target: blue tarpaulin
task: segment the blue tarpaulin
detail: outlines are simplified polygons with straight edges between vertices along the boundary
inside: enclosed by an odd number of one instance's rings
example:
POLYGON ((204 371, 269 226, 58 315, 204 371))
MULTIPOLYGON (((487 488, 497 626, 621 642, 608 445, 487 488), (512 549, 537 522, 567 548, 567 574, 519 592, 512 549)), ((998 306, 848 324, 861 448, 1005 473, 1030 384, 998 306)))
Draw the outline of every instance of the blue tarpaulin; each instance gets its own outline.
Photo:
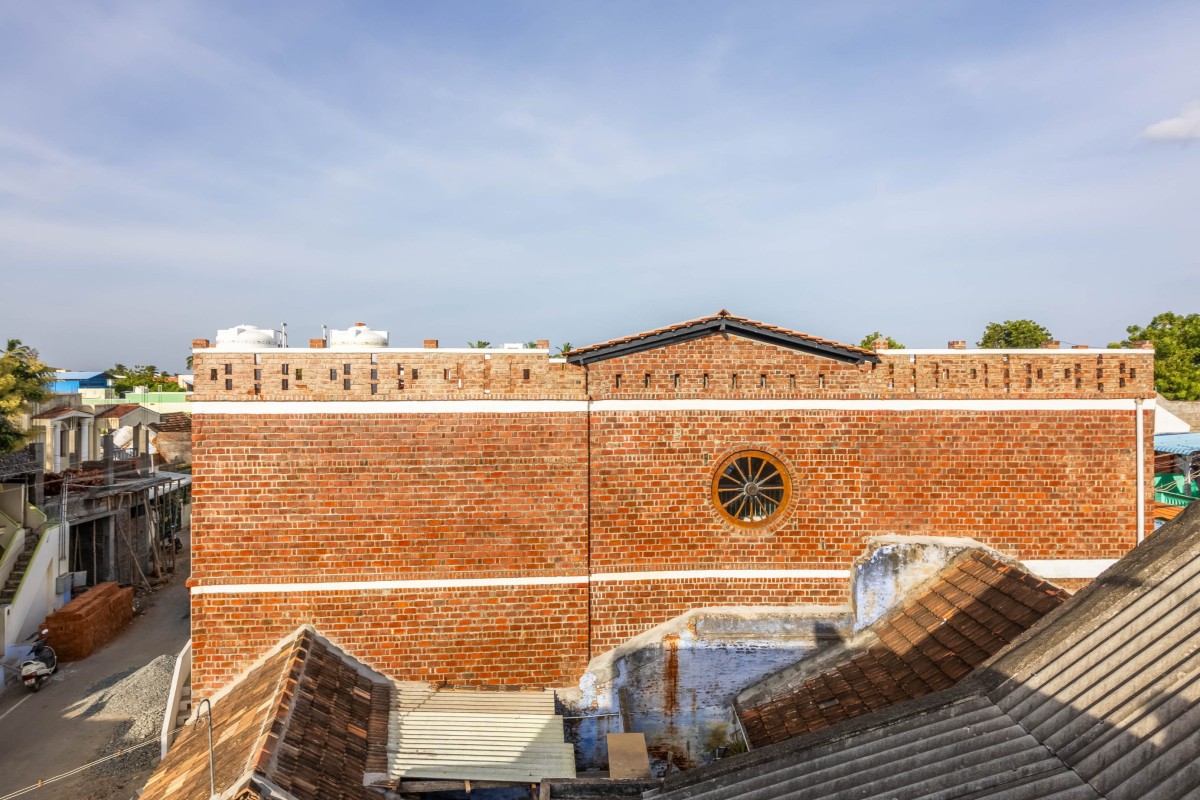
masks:
POLYGON ((1188 456, 1200 453, 1200 432, 1186 433, 1160 434, 1154 435, 1154 450, 1158 452, 1171 453, 1179 455, 1188 456))

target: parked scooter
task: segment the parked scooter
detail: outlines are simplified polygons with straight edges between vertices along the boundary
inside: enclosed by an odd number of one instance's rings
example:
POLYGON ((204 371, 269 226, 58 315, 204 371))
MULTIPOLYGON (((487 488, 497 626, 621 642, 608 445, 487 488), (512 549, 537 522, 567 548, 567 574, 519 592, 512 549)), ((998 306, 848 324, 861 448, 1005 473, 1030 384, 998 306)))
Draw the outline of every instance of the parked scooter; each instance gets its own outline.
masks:
POLYGON ((29 658, 21 662, 20 668, 22 681, 25 687, 31 691, 36 692, 44 685, 57 670, 57 657, 55 651, 46 644, 46 637, 49 633, 48 629, 42 629, 40 634, 36 632, 28 638, 35 639, 29 658))

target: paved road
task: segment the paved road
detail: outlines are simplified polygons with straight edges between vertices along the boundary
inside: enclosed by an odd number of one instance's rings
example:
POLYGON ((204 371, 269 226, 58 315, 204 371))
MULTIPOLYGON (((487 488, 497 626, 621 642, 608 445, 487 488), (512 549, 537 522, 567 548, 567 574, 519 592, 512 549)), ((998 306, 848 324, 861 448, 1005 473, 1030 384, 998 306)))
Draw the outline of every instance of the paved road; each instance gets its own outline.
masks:
MULTIPOLYGON (((54 679, 35 694, 12 684, 0 696, 0 798, 51 776, 57 775, 107 754, 108 744, 122 720, 97 715, 84 719, 68 717, 68 710, 89 694, 89 689, 102 679, 143 666, 163 654, 177 655, 190 636, 188 596, 184 582, 190 570, 189 550, 184 550, 172 581, 152 595, 140 597, 139 604, 151 603, 120 635, 83 661, 63 664, 54 679)), ((101 779, 92 770, 19 796, 23 800, 40 800, 54 798, 127 800, 140 788, 149 773, 143 772, 101 779)))

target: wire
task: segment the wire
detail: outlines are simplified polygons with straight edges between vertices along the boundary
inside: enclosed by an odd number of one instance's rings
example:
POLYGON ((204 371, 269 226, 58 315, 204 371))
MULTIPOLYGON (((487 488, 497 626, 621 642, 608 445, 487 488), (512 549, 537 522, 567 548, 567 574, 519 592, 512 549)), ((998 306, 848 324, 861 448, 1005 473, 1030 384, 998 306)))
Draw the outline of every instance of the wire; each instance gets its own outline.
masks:
MULTIPOLYGON (((39 780, 36 784, 31 785, 0 797, 0 800, 11 800, 25 794, 84 771, 100 764, 123 756, 153 744, 160 743, 161 737, 155 736, 144 741, 121 749, 112 754, 105 756, 66 772, 52 777, 39 780)), ((173 737, 188 726, 184 725, 179 727, 172 731, 173 737)))

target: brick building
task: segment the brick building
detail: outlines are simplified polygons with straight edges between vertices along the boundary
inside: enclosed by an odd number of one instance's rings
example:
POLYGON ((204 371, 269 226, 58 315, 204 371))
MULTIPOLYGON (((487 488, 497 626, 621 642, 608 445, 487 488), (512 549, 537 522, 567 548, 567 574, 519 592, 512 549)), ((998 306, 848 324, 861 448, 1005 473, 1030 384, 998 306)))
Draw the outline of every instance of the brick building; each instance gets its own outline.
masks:
POLYGON ((219 687, 302 624, 310 623, 363 662, 395 678, 472 685, 566 686, 576 682, 591 657, 695 607, 846 603, 848 569, 868 536, 897 533, 971 537, 1026 562, 1034 572, 1066 586, 1083 584, 1150 530, 1153 413, 1153 351, 1107 349, 969 350, 959 341, 944 350, 869 351, 722 313, 551 357, 547 341, 531 349, 392 348, 362 325, 296 349, 261 336, 194 342, 193 679, 199 697, 219 687))

